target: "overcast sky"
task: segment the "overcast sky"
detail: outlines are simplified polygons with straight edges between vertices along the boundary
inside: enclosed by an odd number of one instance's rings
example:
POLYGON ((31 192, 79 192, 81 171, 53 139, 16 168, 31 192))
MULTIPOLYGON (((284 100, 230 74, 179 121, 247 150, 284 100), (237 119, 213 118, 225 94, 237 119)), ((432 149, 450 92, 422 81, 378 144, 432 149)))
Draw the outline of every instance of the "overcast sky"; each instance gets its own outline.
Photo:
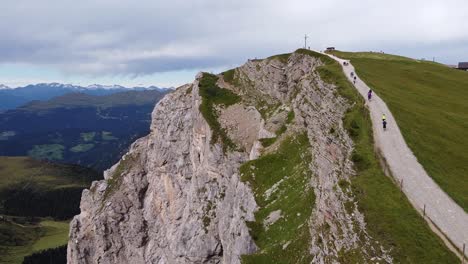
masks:
POLYGON ((361 51, 376 50, 418 58, 435 59, 440 62, 454 64, 460 61, 468 61, 468 0, 353 0, 256 0, 223 1, 219 0, 127 0, 0 0, 0 82, 12 86, 41 82, 61 82, 86 85, 94 83, 109 84, 175 86, 191 81, 196 73, 201 70, 217 72, 239 65, 249 58, 262 57, 293 51, 303 45, 305 33, 309 36, 309 46, 314 49, 322 49, 327 46, 335 46, 340 50, 361 51))

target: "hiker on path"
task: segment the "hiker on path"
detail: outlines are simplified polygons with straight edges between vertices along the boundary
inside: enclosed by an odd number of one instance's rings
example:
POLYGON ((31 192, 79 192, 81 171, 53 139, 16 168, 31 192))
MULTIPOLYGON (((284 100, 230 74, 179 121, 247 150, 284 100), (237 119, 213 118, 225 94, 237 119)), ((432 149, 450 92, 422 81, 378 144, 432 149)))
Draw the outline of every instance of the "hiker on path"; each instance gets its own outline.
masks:
POLYGON ((385 114, 383 114, 382 117, 382 121, 384 132, 386 130, 387 122, 385 114))
POLYGON ((370 102, 372 95, 372 91, 373 90, 369 89, 368 94, 368 99, 370 102))
POLYGON ((356 82, 356 76, 354 76, 354 85, 356 82))

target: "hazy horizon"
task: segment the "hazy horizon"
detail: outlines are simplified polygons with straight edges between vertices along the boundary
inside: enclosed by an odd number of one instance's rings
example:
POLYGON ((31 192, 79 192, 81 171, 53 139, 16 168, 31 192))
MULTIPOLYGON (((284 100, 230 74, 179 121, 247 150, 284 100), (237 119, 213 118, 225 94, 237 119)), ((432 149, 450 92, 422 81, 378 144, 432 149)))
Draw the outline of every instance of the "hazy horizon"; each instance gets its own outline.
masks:
POLYGON ((137 3, 123 0, 83 1, 58 0, 32 1, 3 2, 0 29, 2 40, 0 47, 0 83, 12 87, 30 84, 55 82, 86 86, 97 83, 107 85, 176 87, 192 80, 198 71, 220 72, 239 65, 251 58, 259 58, 292 51, 303 46, 305 33, 309 36, 308 45, 318 51, 330 45, 346 51, 381 51, 419 59, 423 58, 447 64, 456 64, 460 61, 468 61, 468 1, 450 0, 442 2, 433 0, 395 1, 384 3, 367 0, 349 2, 344 0, 314 1, 293 0, 285 4, 279 1, 239 1, 229 3, 207 0, 188 3, 178 0, 167 2, 143 0, 137 3))

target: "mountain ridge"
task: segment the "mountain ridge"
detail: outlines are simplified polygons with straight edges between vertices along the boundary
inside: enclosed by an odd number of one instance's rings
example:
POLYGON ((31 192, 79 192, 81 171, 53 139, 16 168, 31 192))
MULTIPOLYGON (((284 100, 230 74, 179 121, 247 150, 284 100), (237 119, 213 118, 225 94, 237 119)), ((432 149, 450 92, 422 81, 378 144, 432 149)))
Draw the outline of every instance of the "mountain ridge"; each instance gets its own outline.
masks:
POLYGON ((28 155, 37 158, 79 164, 101 170, 106 169, 117 160, 134 140, 148 133, 152 110, 154 106, 169 90, 145 90, 143 91, 129 91, 97 96, 81 93, 70 93, 53 98, 46 101, 33 101, 21 107, 0 112, 0 155, 13 156, 24 156, 28 155))
POLYGON ((124 86, 116 84, 111 85, 95 84, 88 85, 86 86, 70 84, 71 83, 65 83, 52 82, 48 83, 42 83, 30 84, 22 86, 12 87, 4 84, 0 84, 0 90, 3 89, 7 89, 11 90, 20 89, 27 87, 43 86, 60 87, 66 88, 85 89, 121 89, 123 88, 131 90, 134 89, 174 89, 174 87, 160 87, 152 85, 148 86, 140 86, 142 85, 134 86, 124 86))
POLYGON ((137 86, 128 88, 120 85, 90 85, 86 87, 77 85, 56 83, 38 83, 15 88, 10 88, 6 86, 2 89, 0 89, 0 111, 11 109, 21 106, 31 101, 38 100, 42 101, 50 99, 57 96, 61 96, 70 93, 82 93, 99 96, 131 91, 153 91, 168 92, 174 88, 162 88, 154 86, 145 87, 137 86))
POLYGON ((285 263, 409 263, 420 261, 427 263, 454 263, 457 259, 431 231, 398 188, 384 173, 374 152, 368 113, 363 101, 342 73, 339 64, 324 55, 302 49, 293 53, 274 56, 260 60, 251 60, 239 67, 220 74, 199 73, 193 83, 182 86, 159 102, 153 111, 150 135, 136 140, 121 160, 104 173, 104 179, 93 183, 90 189, 82 192, 81 213, 72 220, 67 256, 69 264, 88 262, 115 263, 285 263))

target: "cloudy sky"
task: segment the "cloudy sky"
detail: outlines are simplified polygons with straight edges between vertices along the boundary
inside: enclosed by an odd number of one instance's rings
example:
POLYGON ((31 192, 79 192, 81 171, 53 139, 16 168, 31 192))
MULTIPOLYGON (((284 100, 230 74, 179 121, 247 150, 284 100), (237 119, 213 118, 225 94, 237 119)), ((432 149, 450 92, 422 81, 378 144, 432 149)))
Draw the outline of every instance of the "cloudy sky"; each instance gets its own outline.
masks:
POLYGON ((321 49, 331 45, 343 50, 359 51, 376 50, 418 58, 434 59, 440 62, 454 64, 461 60, 468 61, 468 0, 462 0, 292 0, 241 0, 231 1, 209 0, 44 0, 0 0, 0 83, 14 86, 42 82, 60 82, 85 85, 96 83, 105 84, 175 86, 191 81, 198 70, 219 72, 242 63, 249 58, 263 57, 292 51, 303 45, 304 33, 309 36, 309 46, 314 49, 321 49))

